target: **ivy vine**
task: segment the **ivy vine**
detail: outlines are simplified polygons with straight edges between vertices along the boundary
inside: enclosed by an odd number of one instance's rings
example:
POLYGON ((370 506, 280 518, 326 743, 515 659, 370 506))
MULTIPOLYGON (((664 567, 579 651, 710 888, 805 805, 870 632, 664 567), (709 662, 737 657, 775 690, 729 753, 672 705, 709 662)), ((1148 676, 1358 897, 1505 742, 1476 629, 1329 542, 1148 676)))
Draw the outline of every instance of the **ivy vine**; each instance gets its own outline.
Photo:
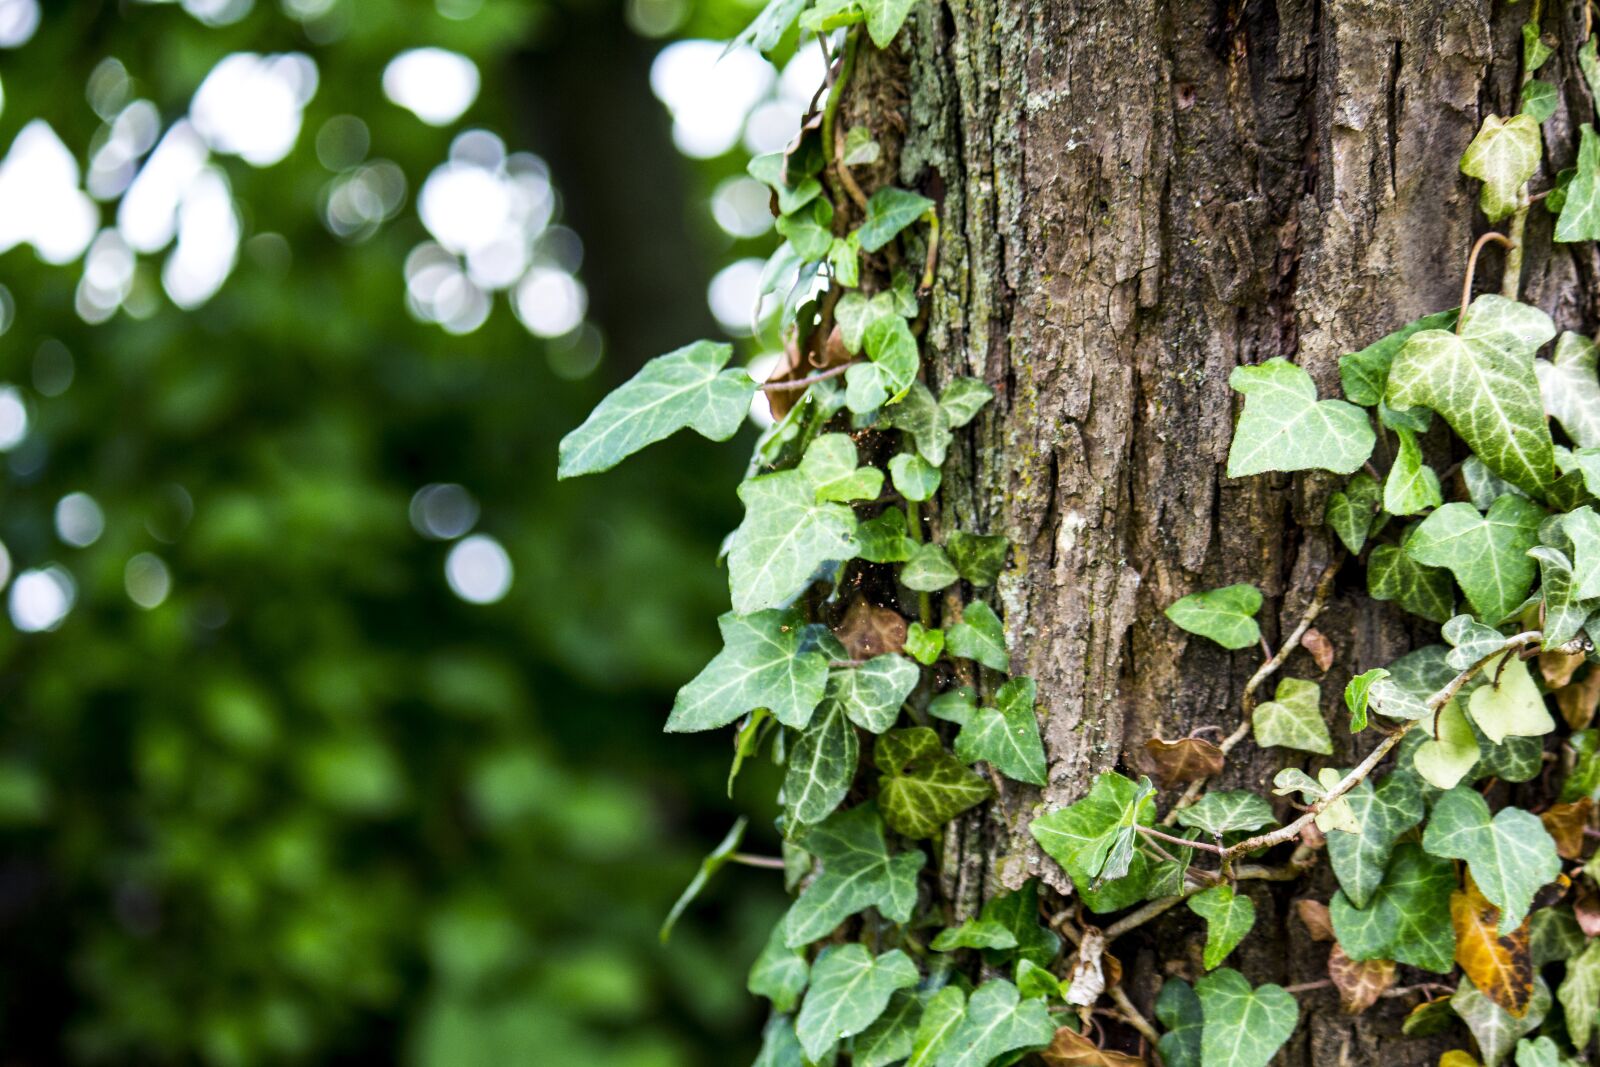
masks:
MULTIPOLYGON (((939 248, 937 204, 906 188, 863 189, 852 169, 878 160, 881 147, 867 128, 840 129, 840 109, 862 48, 891 48, 911 0, 773 0, 740 39, 770 51, 796 21, 829 54, 830 84, 789 150, 753 159, 749 173, 770 187, 782 245, 767 267, 762 294, 778 293, 790 358, 763 384, 730 363, 732 346, 703 340, 653 360, 561 442, 560 477, 598 472, 684 427, 721 442, 740 429, 756 390, 766 391, 778 420, 761 436, 739 494, 746 516, 725 545, 733 610, 719 619, 724 649, 676 696, 668 731, 736 728, 731 784, 745 761, 763 753, 782 766, 782 858, 740 854, 743 820, 707 858, 662 933, 725 862, 775 866, 797 897, 749 972, 749 989, 773 1004, 757 1067, 852 1063, 857 1067, 992 1067, 1035 1052, 1050 1065, 1164 1063, 1169 1067, 1264 1067, 1296 1029, 1299 994, 1331 984, 1352 1014, 1385 997, 1413 997, 1406 1034, 1441 1033, 1462 1022, 1475 1050, 1448 1053, 1445 1063, 1554 1067, 1586 1061, 1600 1015, 1600 857, 1591 846, 1600 787, 1600 513, 1600 348, 1518 300, 1525 220, 1536 205, 1553 215, 1556 241, 1600 241, 1600 139, 1584 124, 1575 162, 1546 193, 1531 193, 1557 89, 1534 76, 1552 53, 1535 8, 1523 36, 1521 113, 1487 118, 1460 160, 1493 224, 1468 257, 1461 305, 1418 320, 1339 361, 1344 399, 1322 398, 1306 370, 1281 357, 1234 370, 1229 383, 1244 400, 1227 461, 1228 477, 1315 470, 1349 476, 1327 499, 1325 522, 1349 556, 1365 564, 1368 594, 1441 626, 1441 641, 1356 675, 1343 692, 1350 734, 1377 738, 1354 767, 1304 765, 1335 752, 1317 681, 1277 676, 1294 649, 1332 657, 1314 628, 1344 557, 1328 568, 1298 623, 1274 652, 1255 622, 1263 597, 1251 583, 1198 592, 1167 607, 1173 624, 1230 650, 1263 647, 1231 733, 1148 742, 1150 777, 1102 773, 1080 801, 1032 816, 1028 831, 1074 883, 1077 903, 1054 911, 1037 881, 987 901, 976 916, 941 915, 924 884, 948 822, 1015 782, 1044 785, 1047 768, 1031 679, 1010 676, 1006 631, 987 599, 1010 553, 1004 537, 959 529, 930 541, 928 521, 952 439, 993 397, 983 382, 958 377, 936 395, 922 379, 918 337, 939 248), (1298 880, 1326 856, 1340 887, 1330 900, 1296 902, 1311 937, 1331 943, 1327 981, 1297 988, 1255 983, 1225 964, 1257 920, 1245 882, 1298 880), (1119 986, 1118 939, 1180 904, 1206 926, 1198 975, 1165 980, 1150 1021, 1119 986), (1265 795, 1207 787, 1244 742, 1288 756, 1272 787, 1298 814, 1282 823, 1265 795), (1470 452, 1457 469, 1435 471, 1421 444, 1437 416, 1470 452), (1471 297, 1477 254, 1490 241, 1508 247, 1502 293, 1471 297), (1547 776, 1556 783, 1533 812, 1507 803, 1505 784, 1547 776), (1096 1016, 1113 1016, 1142 1036, 1139 1054, 1106 1049, 1096 1016)), ((1579 49, 1581 71, 1600 98, 1600 64, 1593 35, 1579 49)))

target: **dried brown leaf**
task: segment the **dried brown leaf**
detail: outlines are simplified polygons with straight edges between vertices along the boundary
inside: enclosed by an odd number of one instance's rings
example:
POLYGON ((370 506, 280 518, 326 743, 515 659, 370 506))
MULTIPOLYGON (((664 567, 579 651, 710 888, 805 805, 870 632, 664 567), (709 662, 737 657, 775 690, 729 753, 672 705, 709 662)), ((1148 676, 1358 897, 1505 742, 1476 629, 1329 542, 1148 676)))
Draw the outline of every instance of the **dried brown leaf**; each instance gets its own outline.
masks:
POLYGON ((1225 766, 1225 755, 1219 747, 1203 739, 1190 737, 1168 742, 1158 737, 1146 741, 1145 749, 1152 772, 1166 789, 1218 774, 1225 766))
POLYGON ((1589 938, 1600 937, 1600 895, 1587 885, 1581 884, 1574 903, 1574 915, 1582 932, 1589 938))
POLYGON ((1343 1011, 1347 1014, 1360 1014, 1372 1006, 1382 994, 1394 984, 1396 973, 1395 961, 1378 959, 1359 961, 1351 960, 1336 943, 1329 954, 1328 973, 1338 993, 1343 1011))
POLYGON ((899 652, 903 649, 907 630, 907 620, 891 609, 870 604, 864 597, 857 596, 850 605, 843 619, 834 631, 852 659, 863 660, 882 654, 899 652))
POLYGON ((1332 928, 1329 907, 1326 903, 1306 898, 1296 900, 1294 904, 1298 917, 1307 930, 1313 941, 1324 942, 1335 940, 1335 935, 1332 928))
POLYGON ((1571 681, 1574 673, 1585 661, 1585 654, 1573 654, 1557 651, 1541 653, 1538 658, 1539 666, 1548 688, 1554 690, 1567 686, 1571 681))
POLYGON ((1099 1048, 1089 1038, 1066 1027, 1057 1030, 1052 1044, 1037 1055, 1050 1067, 1144 1067, 1146 1060, 1133 1055, 1099 1048))
POLYGON ((1593 808, 1593 801, 1588 796, 1571 803, 1554 805, 1539 815, 1546 830, 1554 840, 1560 857, 1571 860, 1581 858, 1584 845, 1584 829, 1589 823, 1593 808))
POLYGON ((1600 667, 1590 667, 1582 678, 1557 690, 1555 694, 1557 703, 1563 718, 1572 730, 1586 729, 1594 719, 1597 707, 1600 703, 1600 667))
POLYGON ((1529 944, 1529 924, 1526 919, 1513 933, 1502 935, 1498 932, 1500 909, 1487 901, 1468 874, 1465 888, 1451 895, 1451 916, 1457 939, 1456 959, 1476 987, 1502 1008, 1519 1019, 1526 1014, 1533 991, 1535 976, 1529 944))
POLYGON ((1301 644, 1312 656, 1320 670, 1325 672, 1331 668, 1335 659, 1335 650, 1330 640, 1314 627, 1306 630, 1301 639, 1301 644))

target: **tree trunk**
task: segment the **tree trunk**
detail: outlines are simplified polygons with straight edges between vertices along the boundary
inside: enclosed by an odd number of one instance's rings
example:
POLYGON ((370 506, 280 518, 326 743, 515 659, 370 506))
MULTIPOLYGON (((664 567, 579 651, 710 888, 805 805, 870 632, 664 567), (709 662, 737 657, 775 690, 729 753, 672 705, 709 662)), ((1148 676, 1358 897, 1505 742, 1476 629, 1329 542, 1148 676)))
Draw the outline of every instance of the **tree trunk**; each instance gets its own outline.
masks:
MULTIPOLYGON (((899 181, 940 198, 944 234, 925 347, 936 378, 975 374, 995 388, 998 399, 961 441, 939 503, 946 526, 1008 534, 1017 548, 998 590, 1016 671, 1037 679, 1051 782, 1042 792, 1007 782, 1005 796, 949 828, 940 888, 961 918, 987 897, 1035 875, 1065 894, 1071 885, 1025 830, 1039 802, 1056 808, 1081 796, 1097 772, 1138 768, 1145 740, 1240 723, 1239 692, 1263 657, 1258 649, 1227 653, 1168 624, 1161 611, 1183 594, 1245 580, 1263 589, 1262 633, 1273 646, 1297 623, 1337 547, 1320 522, 1331 476, 1224 478, 1223 469, 1237 406, 1226 380, 1233 367, 1285 355, 1309 370, 1324 396, 1338 395, 1337 358, 1420 316, 1458 303, 1465 254, 1482 219, 1457 161, 1487 111, 1514 112, 1521 25, 1529 11, 1464 0, 1222 2, 969 0, 921 7, 908 49, 860 75, 867 86, 910 86, 899 181)), ((1359 567, 1347 567, 1319 624, 1338 656, 1326 675, 1300 650, 1280 674, 1318 680, 1345 766, 1370 747, 1338 726, 1337 695, 1351 674, 1405 652, 1411 637, 1399 611, 1366 598, 1359 567)), ((1254 982, 1325 979, 1326 945, 1311 945, 1288 905, 1298 895, 1326 900, 1335 886, 1324 865, 1307 882, 1251 887, 1259 918, 1236 963, 1254 982)), ((1280 1063, 1372 1063, 1413 997, 1349 1020, 1325 991, 1303 998, 1303 1020, 1280 1063)), ((1164 971, 1199 953, 1200 929, 1181 908, 1117 946, 1131 997, 1147 1012, 1164 971)), ((1547 260, 1548 233, 1531 233, 1527 297, 1571 324, 1587 311, 1572 296, 1575 278, 1594 278, 1594 264, 1563 251, 1547 260)), ((1235 750, 1221 784, 1267 792, 1284 752, 1262 753, 1247 741, 1235 750)), ((1562 50, 1544 72, 1577 101, 1573 46, 1582 28, 1561 25, 1562 50)), ((1432 1063, 1438 1052, 1425 1040, 1385 1044, 1384 1064, 1432 1063)), ((1484 254, 1479 289, 1499 289, 1499 253, 1484 254)), ((1571 144, 1578 118, 1556 116, 1551 145, 1571 144)))

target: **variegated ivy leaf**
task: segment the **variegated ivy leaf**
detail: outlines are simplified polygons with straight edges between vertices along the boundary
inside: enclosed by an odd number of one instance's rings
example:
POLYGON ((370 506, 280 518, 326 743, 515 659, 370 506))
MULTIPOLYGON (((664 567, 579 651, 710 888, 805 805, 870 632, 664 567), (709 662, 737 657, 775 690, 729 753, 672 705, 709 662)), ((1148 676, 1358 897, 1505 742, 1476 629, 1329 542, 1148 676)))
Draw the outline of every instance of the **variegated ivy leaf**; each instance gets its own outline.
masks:
POLYGON ((1174 602, 1163 613, 1183 630, 1211 639, 1225 648, 1234 650, 1252 646, 1260 640, 1259 627, 1254 617, 1261 607, 1262 598, 1258 588, 1246 582, 1190 595, 1174 602))
POLYGON ((1154 787, 1146 777, 1137 783, 1115 772, 1100 773, 1086 796, 1072 805, 1034 818, 1029 828, 1033 836, 1082 889, 1102 881, 1114 881, 1127 875, 1136 853, 1137 826, 1150 824, 1154 814, 1154 787))
POLYGON ((1548 987, 1542 977, 1534 976, 1534 988, 1527 1011, 1522 1018, 1514 1016, 1476 988, 1468 977, 1463 976, 1450 1001, 1451 1006, 1472 1034, 1483 1060, 1484 1067, 1497 1067, 1505 1061, 1522 1037, 1538 1028, 1548 1013, 1552 998, 1548 987))
MULTIPOLYGON (((885 186, 877 190, 868 201, 864 220, 857 231, 862 249, 867 252, 879 251, 904 229, 934 206, 934 201, 900 188, 885 186)), ((903 4, 908 11, 912 0, 867 0, 867 4, 903 4)), ((869 31, 871 27, 872 8, 868 6, 869 31)))
POLYGON ((1274 700, 1262 703, 1253 712, 1252 725, 1255 742, 1260 747, 1284 747, 1327 755, 1333 754, 1332 742, 1320 708, 1320 688, 1316 683, 1301 679, 1285 678, 1277 686, 1274 700))
POLYGON ((1528 116, 1538 123, 1542 123, 1555 113, 1559 102, 1559 93, 1553 84, 1537 79, 1530 79, 1523 85, 1520 97, 1520 113, 1528 116))
POLYGON ((927 726, 890 731, 877 740, 873 759, 881 772, 879 802, 886 825, 911 839, 933 837, 950 819, 989 798, 993 792, 987 781, 945 750, 936 732, 927 726))
POLYGON ((911 849, 891 856, 886 846, 882 822, 876 808, 870 802, 838 813, 806 832, 800 842, 821 864, 821 871, 792 904, 785 919, 786 945, 797 948, 824 937, 846 918, 874 906, 887 918, 902 924, 910 919, 917 897, 917 874, 926 860, 921 850, 911 849))
POLYGON ((1565 975, 1556 995, 1562 1005, 1568 1031, 1575 1047, 1581 1050, 1587 1049, 1600 1015, 1600 939, 1588 941, 1582 952, 1568 964, 1565 975))
POLYGON ((1197 828, 1217 838, 1231 831, 1252 831, 1277 824, 1269 802, 1257 794, 1242 790, 1207 792, 1193 804, 1178 811, 1176 820, 1180 826, 1197 828))
POLYGON ((1250 931, 1255 921, 1254 903, 1247 897, 1237 894, 1231 885, 1222 883, 1189 897, 1186 902, 1190 910, 1205 920, 1207 925, 1207 936, 1203 954, 1203 965, 1207 971, 1216 968, 1250 931))
POLYGON ((911 1054, 904 1067, 933 1067, 948 1041, 959 1029, 965 1017, 966 998, 963 989, 957 985, 947 985, 930 996, 927 1000, 918 1024, 911 1054))
POLYGON ((1542 40, 1539 26, 1535 22, 1524 23, 1522 28, 1523 46, 1523 69, 1530 74, 1538 70, 1553 53, 1553 49, 1542 40))
POLYGON ((996 582, 1005 565, 1010 543, 1004 535, 980 535, 957 530, 947 535, 946 544, 950 557, 961 577, 977 587, 991 586, 996 582))
POLYGON ((1339 363, 1342 389, 1347 400, 1366 407, 1374 407, 1384 400, 1389 371, 1395 356, 1412 334, 1425 330, 1453 328, 1459 309, 1449 309, 1416 320, 1361 350, 1341 357, 1339 363))
POLYGON ((1469 456, 1462 462, 1461 473, 1467 488, 1471 505, 1481 511, 1487 511, 1497 499, 1506 494, 1524 495, 1522 491, 1497 476, 1475 456, 1469 456))
POLYGON ((805 826, 820 822, 836 809, 846 796, 855 777, 859 756, 859 741, 854 727, 837 701, 830 700, 825 702, 812 723, 801 735, 788 756, 783 789, 786 819, 785 830, 791 836, 802 831, 805 826))
POLYGON ((870 128, 862 126, 854 126, 846 132, 844 142, 843 163, 849 166, 870 165, 878 160, 881 150, 879 145, 874 138, 870 128))
POLYGON ((820 649, 818 629, 807 626, 796 611, 767 610, 743 616, 727 612, 717 620, 725 648, 689 683, 679 690, 666 726, 667 732, 696 731, 721 727, 757 708, 767 708, 785 725, 800 729, 807 725, 826 687, 828 656, 820 649))
POLYGON ((898 717, 901 707, 920 678, 920 669, 908 659, 896 654, 885 654, 873 658, 858 667, 833 670, 828 678, 826 695, 839 703, 847 716, 857 725, 875 734, 881 734, 891 726, 898 717))
POLYGON ((786 180, 786 168, 784 152, 773 152, 754 157, 746 167, 750 176, 766 185, 777 195, 779 212, 783 215, 792 215, 821 194, 822 190, 821 184, 815 176, 802 177, 793 187, 786 180))
POLYGON ((1534 352, 1555 335, 1554 325, 1543 311, 1493 294, 1478 297, 1467 310, 1456 334, 1446 330, 1424 330, 1412 336, 1398 353, 1391 368, 1386 399, 1395 407, 1425 406, 1439 413, 1482 461, 1497 475, 1533 495, 1542 495, 1554 480, 1554 452, 1533 367, 1534 352))
MULTIPOLYGON (((1379 545, 1370 553, 1367 573, 1368 593, 1375 600, 1395 600, 1408 612, 1437 623, 1442 624, 1455 614, 1454 586, 1451 575, 1447 570, 1423 565, 1414 560, 1403 547, 1379 545)), ((1408 534, 1402 541, 1403 546, 1411 540, 1408 534)))
POLYGON ((1551 360, 1535 360, 1535 367, 1545 410, 1559 422, 1569 437, 1581 448, 1600 448, 1600 377, 1596 374, 1600 363, 1600 349, 1589 339, 1569 331, 1561 334, 1557 341, 1551 360))
MULTIPOLYGON (((1590 942, 1578 924, 1572 909, 1568 905, 1537 908, 1530 917, 1529 924, 1530 953, 1536 969, 1541 969, 1548 963, 1569 960, 1582 953, 1590 942)), ((1595 963, 1600 965, 1600 951, 1596 951, 1595 963)))
POLYGON ((909 588, 921 592, 932 592, 944 589, 959 579, 959 574, 942 546, 929 542, 917 547, 908 561, 900 572, 900 581, 909 588))
POLYGON ((1492 742, 1476 724, 1469 720, 1479 752, 1479 763, 1473 770, 1474 779, 1493 777, 1506 782, 1521 782, 1530 780, 1543 770, 1544 745, 1541 736, 1509 736, 1499 743, 1492 742))
POLYGON ((958 927, 947 928, 939 933, 930 944, 935 951, 948 952, 963 948, 974 949, 1008 949, 1017 947, 1016 935, 1000 923, 995 921, 969 918, 958 927))
POLYGON ((812 969, 811 985, 796 1021, 796 1031, 807 1056, 814 1061, 820 1059, 842 1039, 862 1031, 882 1014, 894 992, 915 985, 920 977, 915 963, 901 950, 893 949, 874 958, 864 944, 853 943, 825 948, 812 969))
POLYGON ((1537 815, 1509 806, 1492 817, 1484 797, 1468 787, 1458 786, 1447 791, 1436 801, 1423 838, 1423 847, 1432 855, 1464 860, 1484 897, 1501 910, 1500 932, 1505 935, 1518 927, 1527 913, 1535 893, 1559 875, 1562 866, 1555 845, 1537 815))
POLYGON ((914 383, 903 399, 885 410, 885 415, 888 425, 911 435, 919 454, 933 466, 943 466, 952 437, 951 426, 948 416, 925 385, 919 381, 914 383))
POLYGON ((993 390, 977 378, 959 377, 948 382, 939 398, 939 406, 950 428, 959 428, 967 425, 994 396, 993 390))
POLYGON ((905 1060, 913 1050, 916 1030, 922 1014, 923 998, 913 989, 895 991, 884 1013, 852 1041, 852 1067, 887 1067, 905 1060))
POLYGON ((1528 115, 1517 115, 1505 120, 1490 113, 1485 119, 1479 131, 1464 153, 1460 165, 1461 173, 1484 182, 1480 198, 1480 207, 1491 222, 1496 222, 1513 213, 1522 203, 1522 188, 1539 166, 1541 147, 1538 122, 1528 115))
POLYGON ((1420 787, 1411 775, 1390 774, 1374 787, 1370 780, 1363 780, 1345 795, 1360 829, 1357 834, 1335 829, 1327 834, 1327 847, 1333 869, 1343 891, 1355 908, 1367 908, 1382 882, 1397 840, 1424 819, 1425 807, 1420 787))
POLYGON ((1384 489, 1384 510, 1394 515, 1412 515, 1440 505, 1443 499, 1438 477, 1431 467, 1424 462, 1415 433, 1408 429, 1396 430, 1399 443, 1397 455, 1386 479, 1384 489))
POLYGON ((784 943, 784 923, 779 922, 772 931, 764 947, 751 967, 747 979, 747 989, 751 994, 768 998, 777 1012, 792 1013, 809 979, 810 969, 804 948, 791 948, 784 943))
POLYGON ((1376 526, 1382 521, 1377 515, 1383 499, 1383 489, 1372 476, 1364 472, 1358 472, 1350 479, 1345 488, 1330 495, 1325 510, 1325 521, 1351 553, 1359 553, 1376 526))
POLYGON ((1580 602, 1600 598, 1600 516, 1587 504, 1567 514, 1561 521, 1561 530, 1572 546, 1572 597, 1580 602))
POLYGON ((1390 718, 1417 719, 1431 716, 1433 712, 1427 705, 1427 701, 1455 676, 1456 670, 1448 665, 1449 647, 1442 645, 1429 645, 1401 657, 1388 666, 1389 677, 1376 680, 1368 693, 1371 709, 1390 718))
POLYGON ((1008 670, 1010 662, 1003 625, 992 609, 982 601, 973 601, 964 608, 962 621, 946 629, 946 650, 953 657, 971 659, 994 670, 1003 671, 1008 670))
POLYGON ((1548 651, 1577 637, 1592 613, 1600 604, 1600 600, 1578 598, 1570 558, 1557 548, 1541 545, 1528 550, 1528 555, 1538 562, 1541 577, 1540 592, 1544 608, 1544 620, 1542 648, 1548 651))
POLYGON ((1514 652, 1507 652, 1502 658, 1487 665, 1481 676, 1485 681, 1473 690, 1468 700, 1468 711, 1472 720, 1491 742, 1498 745, 1508 737, 1538 737, 1553 732, 1555 724, 1525 662, 1514 652))
POLYGON ((1046 781, 1046 762, 1035 710, 1036 688, 1032 679, 1012 678, 996 693, 994 705, 978 708, 963 726, 955 741, 955 752, 959 758, 969 763, 987 761, 1008 778, 1042 786, 1046 781))
POLYGON ((1365 907, 1358 909, 1342 888, 1330 901, 1329 914, 1337 940, 1351 960, 1388 959, 1446 975, 1453 969, 1456 944, 1448 902, 1458 883, 1453 864, 1447 859, 1429 855, 1415 843, 1396 844, 1382 880, 1365 907))
POLYGON ((742 368, 723 370, 734 352, 731 345, 700 341, 651 360, 634 377, 608 395, 579 427, 566 435, 560 443, 558 477, 562 479, 607 470, 627 456, 688 426, 714 442, 730 439, 745 421, 756 385, 742 368))
POLYGON ((1344 692, 1345 703, 1350 713, 1350 730, 1353 735, 1365 729, 1368 724, 1368 711, 1373 685, 1381 679, 1389 677, 1390 672, 1383 668, 1374 668, 1351 678, 1344 692))
POLYGON ((1567 186, 1553 238, 1559 242, 1573 242, 1600 239, 1600 141, 1591 125, 1585 122, 1580 127, 1580 141, 1574 176, 1567 186))
POLYGON ((1307 371, 1277 356, 1260 365, 1236 367, 1228 378, 1231 387, 1245 396, 1245 404, 1230 450, 1227 468, 1228 477, 1242 477, 1268 471, 1323 469, 1348 474, 1361 467, 1373 450, 1375 436, 1366 413, 1354 405, 1341 400, 1318 401, 1316 387, 1307 371))
POLYGON ((1271 984, 1254 987, 1236 970, 1224 968, 1199 978, 1194 987, 1202 1007, 1201 1061, 1207 1067, 1265 1067, 1294 1031, 1299 1017, 1299 1007, 1293 996, 1279 986, 1271 984))
MULTIPOLYGON (((1278 771, 1273 780, 1275 794, 1282 795, 1299 792, 1308 804, 1318 803, 1332 793, 1345 776, 1339 769, 1330 767, 1319 770, 1317 778, 1313 778, 1300 768, 1289 767, 1278 771)), ((1358 835, 1361 831, 1361 825, 1347 796, 1342 796, 1330 803, 1315 816, 1314 822, 1318 829, 1326 833, 1336 830, 1358 835)))
POLYGON ((920 456, 910 453, 899 453, 890 459, 889 467, 894 486, 906 499, 919 502, 929 500, 938 489, 941 481, 941 470, 929 463, 920 456))
POLYGON ((1413 561, 1428 566, 1447 568, 1452 573, 1476 613, 1493 626, 1519 606, 1526 597, 1535 576, 1535 565, 1526 552, 1538 543, 1538 529, 1546 514, 1541 508, 1519 495, 1507 494, 1498 498, 1483 516, 1471 504, 1460 502, 1443 505, 1424 519, 1406 541, 1404 551, 1413 561))
POLYGON ((1416 746, 1412 753, 1412 764, 1418 774, 1433 787, 1446 790, 1454 788, 1479 762, 1481 751, 1473 730, 1457 700, 1452 699, 1440 711, 1437 722, 1437 736, 1428 738, 1416 746))
POLYGON ((798 469, 754 477, 742 483, 737 492, 746 509, 745 519, 731 537, 728 558, 730 581, 734 611, 743 614, 780 606, 804 590, 824 561, 848 559, 855 554, 856 519, 849 506, 819 498, 819 490, 848 479, 838 468, 841 439, 853 458, 855 445, 843 434, 826 434, 811 442, 798 469))
POLYGON ((1056 1025, 1044 1003, 1034 999, 1023 1000, 1013 984, 1002 979, 986 981, 969 998, 961 1024, 944 1043, 935 1063, 936 1067, 986 1067, 1007 1053, 1023 1049, 1044 1047, 1050 1043, 1056 1030, 1056 1025))
POLYGON ((1448 621, 1443 628, 1442 634, 1452 647, 1445 657, 1445 663, 1455 671, 1462 671, 1503 649, 1506 643, 1506 637, 1498 630, 1477 622, 1469 615, 1458 615, 1448 621))
POLYGON ((1192 987, 1183 979, 1169 978, 1163 984, 1154 1009, 1158 1020, 1167 1031, 1160 1036, 1158 1051, 1167 1067, 1202 1067, 1201 1048, 1204 1019, 1202 1006, 1192 987))

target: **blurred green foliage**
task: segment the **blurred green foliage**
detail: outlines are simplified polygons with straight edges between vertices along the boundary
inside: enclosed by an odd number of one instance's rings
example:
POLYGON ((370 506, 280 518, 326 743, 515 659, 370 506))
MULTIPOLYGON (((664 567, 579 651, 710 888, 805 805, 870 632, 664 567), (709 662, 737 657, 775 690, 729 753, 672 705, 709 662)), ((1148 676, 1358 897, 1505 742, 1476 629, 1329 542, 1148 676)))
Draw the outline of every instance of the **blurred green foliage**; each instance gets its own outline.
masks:
MULTIPOLYGON (((516 149, 548 152, 561 190, 560 152, 525 138, 525 111, 570 103, 526 97, 517 72, 572 23, 597 16, 524 0, 487 0, 467 19, 420 0, 262 3, 233 25, 205 26, 174 4, 49 3, 32 41, 0 56, 0 146, 32 118, 45 118, 82 162, 102 123, 85 102, 86 81, 112 55, 170 125, 215 62, 231 52, 305 51, 321 75, 292 154, 268 168, 221 158, 243 219, 240 262, 220 292, 200 309, 180 312, 159 294, 161 256, 141 258, 134 289, 139 311, 88 326, 73 309, 81 265, 44 266, 25 245, 0 257, 15 316, 0 341, 0 378, 19 387, 30 414, 29 437, 4 457, 0 533, 15 571, 60 564, 75 579, 77 604, 55 631, 25 634, 0 621, 0 1053, 3 1063, 329 1063, 669 1065, 747 1063, 757 1020, 741 979, 781 901, 773 878, 743 869, 726 876, 662 951, 653 934, 674 895, 734 816, 722 792, 727 754, 715 741, 659 738, 671 692, 710 657, 724 588, 710 561, 733 513, 737 458, 704 442, 678 441, 598 483, 556 486, 555 441, 652 351, 609 351, 595 374, 576 382, 558 347, 529 336, 500 299, 482 329, 456 338, 407 314, 402 261, 424 235, 411 199, 461 128, 489 127, 516 149), (317 130, 345 113, 367 123, 373 154, 399 163, 412 193, 400 215, 359 244, 334 239, 319 220, 329 173, 312 148, 317 130), (515 570, 509 595, 487 607, 458 600, 443 580, 447 544, 421 537, 407 520, 412 493, 432 482, 463 483, 482 506, 478 528, 504 543, 515 570), (479 100, 457 124, 434 130, 381 97, 381 71, 395 52, 428 43, 471 55, 484 75, 479 100), (105 533, 85 549, 62 544, 52 518, 61 496, 88 491, 105 511, 105 533), (154 553, 171 570, 171 595, 148 611, 125 593, 127 562, 154 553), (337 23, 292 17, 312 8, 334 11, 337 23)), ((591 244, 583 275, 601 308, 631 299, 608 273, 627 250, 591 244)), ((648 299, 700 305, 704 277, 689 269, 648 299)), ((633 146, 652 167, 677 167, 658 110, 656 144, 633 146)), ((621 69, 648 108, 645 68, 621 69)), ((742 11, 696 16, 730 33, 742 11)))

